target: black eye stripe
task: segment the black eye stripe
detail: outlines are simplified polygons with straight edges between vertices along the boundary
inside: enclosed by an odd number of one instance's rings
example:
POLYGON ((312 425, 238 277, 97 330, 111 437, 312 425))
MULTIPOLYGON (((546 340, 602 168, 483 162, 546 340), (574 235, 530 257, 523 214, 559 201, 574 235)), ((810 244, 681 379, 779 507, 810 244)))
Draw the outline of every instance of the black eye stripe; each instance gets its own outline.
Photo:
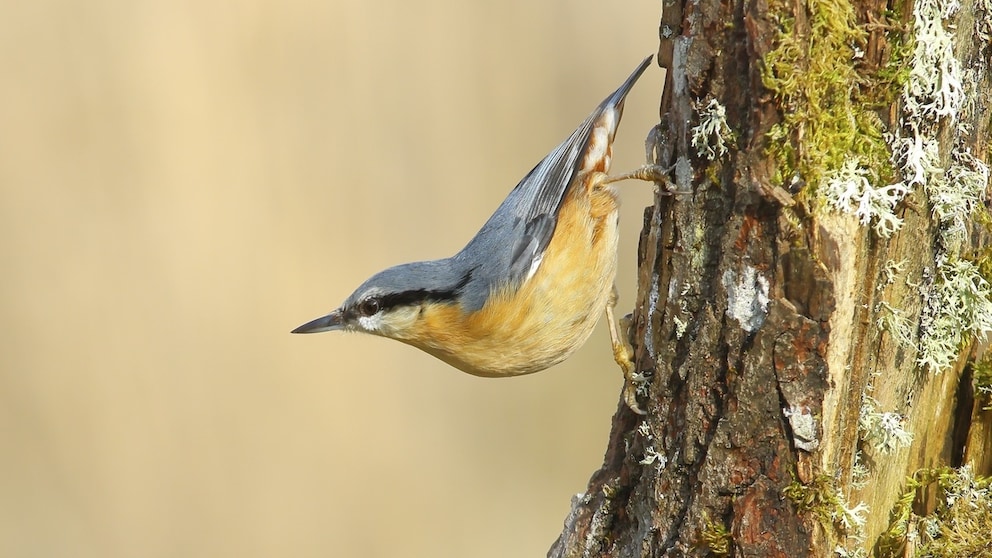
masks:
POLYGON ((428 302, 444 302, 452 300, 456 297, 457 291, 431 291, 419 289, 383 296, 381 300, 383 308, 393 308, 401 306, 413 306, 428 302))
POLYGON ((451 289, 432 290, 424 289, 416 289, 366 298, 357 304, 355 310, 358 315, 365 316, 371 316, 378 312, 404 306, 414 306, 429 302, 450 302, 456 300, 459 294, 471 278, 471 270, 451 289), (376 306, 374 312, 365 313, 372 309, 372 303, 376 306))

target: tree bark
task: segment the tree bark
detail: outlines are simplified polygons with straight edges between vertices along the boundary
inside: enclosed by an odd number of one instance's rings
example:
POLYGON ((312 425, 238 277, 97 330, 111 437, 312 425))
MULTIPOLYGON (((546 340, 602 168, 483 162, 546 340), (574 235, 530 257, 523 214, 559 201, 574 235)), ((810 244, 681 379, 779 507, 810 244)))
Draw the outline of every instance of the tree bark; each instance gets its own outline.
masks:
MULTIPOLYGON (((992 28, 992 8, 969 0, 937 23, 953 35, 953 55, 970 82, 963 85, 964 100, 951 115, 923 112, 907 96, 925 1, 808 0, 792 3, 779 0, 664 0, 661 13, 659 63, 668 70, 660 121, 649 136, 649 162, 671 167, 671 184, 662 186, 645 215, 639 254, 639 290, 630 333, 638 371, 646 377, 643 418, 619 403, 603 464, 578 496, 548 557, 717 556, 791 557, 865 553, 912 555, 912 541, 894 531, 898 501, 913 487, 906 480, 921 469, 971 464, 974 475, 992 475, 992 417, 986 396, 974 391, 971 367, 984 353, 980 328, 955 343, 960 355, 949 367, 920 364, 942 308, 933 297, 948 261, 968 260, 988 272, 989 229, 980 223, 988 198, 988 174, 978 205, 963 218, 963 230, 950 234, 951 221, 937 215, 935 189, 912 179, 912 162, 892 136, 873 136, 873 130, 935 142, 940 167, 927 176, 936 180, 968 152, 970 169, 988 165, 992 43, 981 31, 992 28), (830 205, 824 186, 840 165, 829 141, 816 145, 833 130, 843 150, 861 155, 875 188, 899 181, 910 189, 891 209, 903 226, 889 235, 879 222, 830 205), (887 147, 888 162, 873 164, 863 137, 887 147), (896 420, 897 428, 873 432, 871 419, 896 420), (832 113, 839 90, 855 108, 832 113), (856 121, 855 136, 838 132, 845 118, 856 121), (843 19, 849 9, 851 26, 823 24, 843 19), (726 110, 722 127, 715 107, 726 110)), ((918 492, 911 517, 924 517, 936 507, 935 491, 918 492)))

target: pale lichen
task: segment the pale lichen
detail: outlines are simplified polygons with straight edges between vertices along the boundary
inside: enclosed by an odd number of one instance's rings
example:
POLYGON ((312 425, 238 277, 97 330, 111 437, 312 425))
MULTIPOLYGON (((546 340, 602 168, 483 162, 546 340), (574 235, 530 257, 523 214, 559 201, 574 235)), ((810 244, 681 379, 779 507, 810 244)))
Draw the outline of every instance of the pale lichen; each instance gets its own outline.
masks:
POLYGON ((868 479, 870 475, 870 469, 864 461, 863 452, 860 450, 855 451, 851 472, 851 487, 857 490, 864 489, 868 484, 868 479))
POLYGON ((764 321, 768 311, 770 285, 767 279, 758 272, 754 267, 744 264, 743 272, 739 277, 734 270, 729 269, 724 272, 722 282, 727 294, 727 307, 726 312, 728 316, 738 321, 744 330, 751 333, 760 328, 764 321))
POLYGON ((884 281, 885 279, 884 285, 890 285, 895 283, 897 278, 905 272, 905 267, 908 262, 905 258, 897 262, 890 260, 886 261, 883 267, 884 281))
POLYGON ((639 464, 644 465, 649 465, 654 464, 659 471, 664 469, 667 465, 667 458, 664 454, 660 453, 652 447, 645 448, 645 452, 643 458, 639 460, 639 464))
POLYGON ((891 148, 893 161, 901 170, 904 185, 907 189, 911 189, 918 185, 924 185, 931 181, 933 177, 943 175, 943 170, 939 162, 939 141, 934 137, 928 137, 921 133, 916 122, 909 122, 907 126, 909 130, 909 135, 903 135, 897 128, 896 132, 884 134, 891 148))
POLYGON ((841 558, 868 558, 868 551, 861 547, 849 548, 839 545, 835 547, 834 551, 837 556, 841 558))
POLYGON ((938 220, 946 249, 952 252, 957 251, 962 243, 967 232, 966 228, 975 210, 980 207, 988 189, 990 174, 989 167, 982 161, 973 156, 969 151, 959 149, 952 151, 951 164, 942 180, 935 180, 927 182, 927 192, 934 215, 938 220))
POLYGON ((956 361, 962 343, 977 336, 985 336, 992 331, 992 285, 983 277, 975 263, 961 259, 947 259, 942 257, 938 260, 936 274, 932 288, 925 290, 925 306, 921 321, 921 330, 918 363, 937 373, 945 369, 956 361))
POLYGON ((976 11, 975 26, 976 36, 987 44, 992 42, 992 0, 976 0, 975 5, 976 11))
POLYGON ((869 170, 859 165, 859 160, 849 157, 840 167, 826 174, 821 185, 821 191, 832 208, 838 211, 855 214, 864 226, 872 225, 880 236, 889 237, 902 226, 902 220, 895 213, 896 206, 909 192, 903 183, 874 187, 871 180, 878 181, 878 177, 872 177, 869 170))
POLYGON ((699 124, 692 129, 691 145, 696 149, 698 155, 711 161, 727 153, 727 143, 733 142, 733 134, 727 122, 726 108, 715 99, 711 99, 707 104, 697 103, 695 107, 699 117, 699 124))
POLYGON ((906 430, 906 419, 903 415, 893 412, 881 412, 877 411, 878 403, 874 398, 863 394, 858 425, 859 433, 863 441, 870 444, 881 454, 888 454, 900 448, 907 447, 912 443, 913 437, 912 432, 906 430))
POLYGON ((783 414, 789 422, 792 432, 792 437, 794 445, 799 449, 809 452, 815 451, 819 446, 820 442, 818 436, 819 427, 816 418, 809 407, 803 406, 791 406, 788 408, 783 409, 783 414))
POLYGON ((957 0, 915 0, 913 12, 915 46, 908 79, 904 86, 903 98, 905 111, 912 118, 924 118, 939 119, 945 117, 954 122, 964 100, 960 63, 954 55, 954 36, 944 27, 944 21, 953 16, 961 6, 957 0))
POLYGON ((914 337, 916 332, 915 323, 905 311, 895 307, 884 301, 878 304, 877 313, 878 314, 877 325, 880 330, 889 332, 898 345, 905 347, 911 347, 915 346, 916 342, 914 337))
MULTIPOLYGON (((920 321, 917 363, 934 371, 944 370, 956 361, 963 343, 992 331, 992 290, 975 265, 962 258, 961 252, 969 233, 969 227, 987 195, 990 177, 989 166, 961 146, 967 128, 957 123, 961 113, 976 110, 967 103, 979 93, 974 89, 981 80, 977 74, 965 79, 965 72, 955 55, 954 16, 960 8, 958 0, 915 0, 913 8, 914 49, 910 61, 910 71, 902 92, 903 115, 898 128, 886 136, 893 151, 893 161, 898 167, 907 191, 922 186, 938 228, 933 270, 925 272, 924 283, 920 288, 924 306, 920 321), (942 139, 948 155, 941 163, 942 139), (941 136, 944 129, 954 130, 951 137, 941 136)), ((886 325, 895 326, 899 316, 894 311, 886 325)))
POLYGON ((657 451, 654 446, 654 436, 647 421, 643 421, 638 427, 636 431, 645 438, 645 443, 644 456, 637 462, 642 465, 650 465, 654 464, 659 471, 664 469, 667 465, 668 460, 667 456, 657 451))

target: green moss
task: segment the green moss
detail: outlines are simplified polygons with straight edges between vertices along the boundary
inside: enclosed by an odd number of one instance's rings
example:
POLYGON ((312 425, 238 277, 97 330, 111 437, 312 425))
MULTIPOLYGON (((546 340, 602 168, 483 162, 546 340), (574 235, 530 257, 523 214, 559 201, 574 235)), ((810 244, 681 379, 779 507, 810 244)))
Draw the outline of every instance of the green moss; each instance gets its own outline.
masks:
POLYGON ((992 558, 992 545, 989 540, 989 527, 992 523, 992 477, 974 477, 968 467, 920 469, 907 480, 907 489, 895 504, 891 513, 889 529, 881 535, 876 546, 876 555, 880 558, 893 558, 907 556, 938 558, 992 558), (934 510, 926 516, 920 516, 913 512, 913 503, 932 486, 934 490, 934 510), (908 541, 913 541, 912 553, 907 552, 908 541))
POLYGON ((716 162, 711 162, 707 166, 705 170, 705 174, 708 180, 713 184, 720 184, 719 172, 721 168, 720 164, 716 162))
POLYGON ((813 515, 825 529, 839 538, 856 535, 860 532, 863 527, 868 507, 862 504, 850 509, 833 476, 825 474, 819 474, 807 485, 795 480, 784 488, 783 494, 794 503, 800 513, 808 513, 813 515))
POLYGON ((786 497, 794 503, 800 513, 812 513, 826 529, 832 528, 832 516, 834 512, 840 505, 837 490, 832 478, 824 473, 816 477, 810 485, 805 485, 795 479, 783 491, 786 497))
POLYGON ((978 399, 984 410, 992 410, 992 351, 986 351, 984 357, 976 362, 972 366, 972 376, 976 399, 978 399))
MULTIPOLYGON (((797 178, 814 190, 824 177, 852 157, 857 158, 860 166, 871 170, 877 183, 891 181, 895 174, 890 161, 890 150, 882 134, 882 123, 874 110, 887 105, 897 98, 908 71, 901 62, 908 50, 898 43, 886 65, 869 76, 859 71, 858 52, 865 46, 867 34, 859 24, 852 5, 848 0, 808 0, 810 30, 798 33, 793 19, 780 16, 777 46, 765 56, 762 75, 763 83, 778 99, 783 119, 768 132, 769 153, 776 162, 775 183, 781 186, 797 178)), ((772 2, 769 7, 773 14, 784 11, 783 5, 772 2)))
POLYGON ((726 526, 721 522, 712 520, 708 513, 704 512, 703 518, 705 527, 701 530, 698 542, 696 546, 700 549, 707 549, 708 555, 717 556, 727 556, 730 552, 730 546, 731 536, 726 526))
MULTIPOLYGON (((992 284, 992 245, 984 245, 977 248, 973 254, 969 257, 977 266, 980 274, 988 281, 992 284)), ((983 233, 987 235, 992 235, 992 213, 983 205, 979 205, 972 214, 974 221, 983 227, 983 233)))
POLYGON ((867 96, 876 107, 882 108, 887 107, 898 100, 904 85, 908 81, 910 74, 910 63, 915 47, 915 42, 912 36, 898 32, 890 32, 888 36, 889 56, 884 66, 882 66, 874 77, 875 86, 867 90, 867 96))

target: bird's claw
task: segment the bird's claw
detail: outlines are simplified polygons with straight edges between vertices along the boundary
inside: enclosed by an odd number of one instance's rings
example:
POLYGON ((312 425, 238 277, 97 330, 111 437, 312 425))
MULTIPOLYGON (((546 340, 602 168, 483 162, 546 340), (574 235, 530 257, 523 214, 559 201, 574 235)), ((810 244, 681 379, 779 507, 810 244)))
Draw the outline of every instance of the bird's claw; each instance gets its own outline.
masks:
POLYGON ((646 411, 640 407, 636 396, 646 388, 647 380, 644 375, 635 372, 633 357, 633 349, 628 339, 631 325, 631 318, 628 314, 619 320, 619 326, 621 333, 619 343, 614 344, 614 359, 622 369, 625 379, 623 391, 623 398, 628 407, 637 414, 645 415, 646 411))
POLYGON ((606 184, 628 180, 639 180, 667 184, 670 182, 669 175, 673 167, 663 167, 659 165, 647 164, 631 171, 616 175, 606 177, 603 182, 606 184))
POLYGON ((623 398, 626 405, 636 414, 645 415, 646 413, 640 406, 637 400, 637 395, 645 389, 647 380, 643 375, 636 373, 633 358, 633 350, 629 340, 629 333, 631 325, 631 319, 630 315, 625 316, 617 323, 612 312, 616 302, 616 292, 614 288, 607 309, 614 359, 623 372, 624 378, 623 398))

